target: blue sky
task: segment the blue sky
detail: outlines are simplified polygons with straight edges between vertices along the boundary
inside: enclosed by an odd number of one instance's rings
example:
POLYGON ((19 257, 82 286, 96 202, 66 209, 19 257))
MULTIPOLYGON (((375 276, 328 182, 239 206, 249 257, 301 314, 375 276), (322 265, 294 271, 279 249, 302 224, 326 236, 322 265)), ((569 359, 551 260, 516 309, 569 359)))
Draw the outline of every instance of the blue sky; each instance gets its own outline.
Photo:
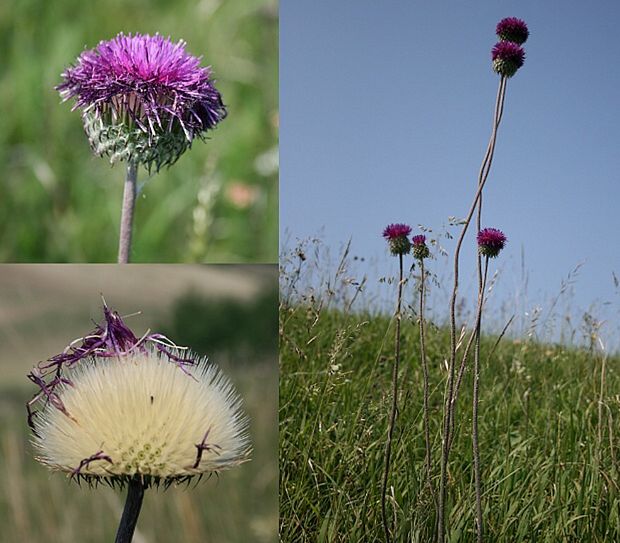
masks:
MULTIPOLYGON (((529 277, 529 299, 542 303, 558 292, 562 279, 580 262, 584 262, 574 286, 574 305, 585 310, 592 302, 612 301, 617 309, 620 297, 612 279, 612 270, 620 277, 620 151, 620 42, 617 38, 620 4, 616 2, 505 1, 447 2, 344 0, 284 0, 281 4, 281 53, 280 76, 281 110, 281 241, 320 234, 326 244, 337 247, 351 237, 355 254, 388 260, 386 247, 379 234, 387 223, 399 221, 439 228, 451 216, 464 217, 470 204, 479 168, 489 137, 498 77, 490 68, 490 51, 496 40, 494 29, 501 17, 516 16, 526 20, 530 29, 525 66, 509 81, 504 115, 491 174, 485 192, 484 225, 502 228, 510 239, 503 258, 502 296, 513 297, 523 249, 529 277)), ((462 266, 469 271, 475 252, 465 251, 462 266)), ((619 314, 607 308, 607 318, 619 314)))

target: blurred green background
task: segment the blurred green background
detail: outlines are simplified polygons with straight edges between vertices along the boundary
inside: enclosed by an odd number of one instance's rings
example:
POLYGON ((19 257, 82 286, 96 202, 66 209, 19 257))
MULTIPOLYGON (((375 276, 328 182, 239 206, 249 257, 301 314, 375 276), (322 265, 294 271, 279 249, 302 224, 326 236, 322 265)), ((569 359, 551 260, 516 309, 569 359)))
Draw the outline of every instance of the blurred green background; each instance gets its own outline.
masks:
POLYGON ((0 527, 0 542, 99 543, 113 541, 126 494, 103 486, 93 489, 71 483, 63 473, 53 473, 34 460, 26 419, 25 403, 36 391, 25 375, 38 362, 62 351, 70 341, 91 331, 102 318, 101 293, 109 305, 123 316, 142 311, 124 320, 139 337, 148 329, 167 333, 178 345, 187 345, 219 365, 237 387, 250 419, 250 432, 254 450, 250 462, 194 486, 147 491, 134 543, 168 543, 176 541, 195 543, 276 543, 278 516, 278 441, 277 418, 278 378, 277 353, 277 265, 225 265, 217 266, 167 265, 0 265, 0 527), (219 317, 229 324, 215 336, 212 327, 219 317), (184 323, 192 321, 191 330, 184 330, 184 323), (234 324, 229 315, 242 315, 234 324))
POLYGON ((210 65, 230 114, 204 143, 199 141, 172 167, 150 177, 141 168, 138 183, 148 180, 137 202, 132 260, 136 262, 275 262, 277 258, 278 206, 278 8, 276 0, 111 0, 92 2, 73 0, 3 0, 0 9, 0 262, 115 262, 122 191, 125 169, 122 163, 111 168, 108 162, 91 154, 78 111, 71 112, 71 103, 62 104, 54 86, 61 82, 60 74, 84 50, 123 31, 168 35, 175 41, 185 39, 189 53, 204 57, 203 64, 210 65))

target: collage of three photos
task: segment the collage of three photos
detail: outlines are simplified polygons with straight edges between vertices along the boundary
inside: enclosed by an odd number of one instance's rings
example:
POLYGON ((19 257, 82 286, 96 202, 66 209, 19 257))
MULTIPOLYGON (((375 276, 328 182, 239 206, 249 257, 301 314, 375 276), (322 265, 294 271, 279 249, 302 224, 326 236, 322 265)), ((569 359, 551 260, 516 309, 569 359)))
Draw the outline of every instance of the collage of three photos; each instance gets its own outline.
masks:
POLYGON ((617 89, 620 73, 612 61, 620 49, 613 30, 620 8, 610 1, 594 5, 482 0, 479 4, 305 0, 108 0, 101 2, 6 0, 0 14, 0 542, 233 543, 372 543, 563 542, 612 543, 620 541, 620 257, 617 247, 619 186, 617 89))

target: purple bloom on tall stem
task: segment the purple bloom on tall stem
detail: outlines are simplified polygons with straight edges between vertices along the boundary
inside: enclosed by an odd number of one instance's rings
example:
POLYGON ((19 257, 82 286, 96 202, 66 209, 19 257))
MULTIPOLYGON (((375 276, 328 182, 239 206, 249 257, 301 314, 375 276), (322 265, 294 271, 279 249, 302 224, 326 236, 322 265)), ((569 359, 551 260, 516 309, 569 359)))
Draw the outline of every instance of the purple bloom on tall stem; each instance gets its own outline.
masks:
POLYGON ((494 228, 484 228, 478 233, 477 237, 479 252, 484 256, 492 258, 496 257, 503 248, 506 242, 506 237, 502 231, 494 228))
POLYGON ((391 253, 394 255, 401 255, 409 253, 411 247, 411 243, 408 238, 412 230, 410 226, 402 223, 394 223, 396 224, 391 224, 386 227, 383 232, 383 236, 389 243, 391 253))
POLYGON ((496 33, 500 40, 505 41, 513 42, 518 44, 522 44, 526 42, 529 36, 529 31, 527 25, 523 20, 513 17, 503 18, 496 26, 496 33))
POLYGON ((499 74, 506 77, 511 77, 523 66, 525 58, 525 51, 521 46, 515 43, 507 41, 500 41, 493 47, 492 52, 493 69, 499 74))
POLYGON ((109 41, 101 41, 96 48, 82 52, 74 66, 68 68, 62 75, 64 81, 56 87, 64 101, 75 97, 74 109, 82 109, 85 128, 94 151, 99 155, 109 155, 111 162, 129 160, 158 168, 174 163, 196 137, 204 138, 205 133, 216 126, 227 114, 220 94, 213 84, 210 67, 200 67, 200 59, 185 52, 185 41, 174 42, 159 35, 121 34, 109 41))
POLYGON ((428 257, 430 254, 429 248, 426 244, 426 235, 417 235, 412 237, 413 252, 413 256, 417 259, 421 260, 428 257))

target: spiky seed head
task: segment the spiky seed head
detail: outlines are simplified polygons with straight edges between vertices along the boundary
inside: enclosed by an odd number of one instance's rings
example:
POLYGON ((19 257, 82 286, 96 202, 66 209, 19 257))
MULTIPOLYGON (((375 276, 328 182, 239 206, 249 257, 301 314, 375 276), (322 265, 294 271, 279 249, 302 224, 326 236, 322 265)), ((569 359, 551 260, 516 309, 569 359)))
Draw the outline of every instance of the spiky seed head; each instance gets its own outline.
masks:
POLYGON ((382 235, 388 242, 392 255, 401 255, 408 254, 411 249, 411 243, 408 237, 411 232, 411 228, 409 225, 401 223, 395 223, 387 226, 384 230, 382 235))
POLYGON ((51 468, 89 479, 105 479, 123 483, 137 475, 155 482, 185 479, 197 475, 225 470, 249 459, 248 421, 241 408, 241 401, 230 382, 216 366, 199 357, 189 370, 180 367, 152 348, 123 357, 104 358, 92 357, 64 371, 65 381, 54 390, 64 406, 65 412, 48 403, 34 420, 34 444, 39 454, 37 459, 51 468))
POLYGON ((204 139, 208 130, 213 129, 226 115, 226 109, 211 77, 211 68, 200 66, 200 59, 187 53, 182 39, 176 43, 159 35, 125 34, 121 33, 111 40, 99 42, 96 48, 82 52, 75 64, 64 71, 62 83, 56 87, 64 101, 75 97, 74 109, 81 108, 85 130, 93 150, 98 156, 108 156, 111 162, 132 161, 145 165, 148 169, 171 165, 189 148, 196 137, 204 139))
POLYGON ((492 48, 492 62, 493 70, 499 74, 506 77, 511 77, 523 66, 525 58, 525 51, 521 46, 515 43, 507 41, 500 41, 492 48))

